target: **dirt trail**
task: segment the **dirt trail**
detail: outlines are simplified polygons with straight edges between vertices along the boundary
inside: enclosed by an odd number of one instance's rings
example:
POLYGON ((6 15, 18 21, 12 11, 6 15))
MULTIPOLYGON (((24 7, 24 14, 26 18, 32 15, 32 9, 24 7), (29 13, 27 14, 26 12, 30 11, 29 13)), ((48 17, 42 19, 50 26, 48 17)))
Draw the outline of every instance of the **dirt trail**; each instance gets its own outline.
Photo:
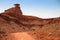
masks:
POLYGON ((8 40, 36 40, 34 39, 26 32, 22 32, 20 33, 12 33, 9 35, 8 36, 8 40))

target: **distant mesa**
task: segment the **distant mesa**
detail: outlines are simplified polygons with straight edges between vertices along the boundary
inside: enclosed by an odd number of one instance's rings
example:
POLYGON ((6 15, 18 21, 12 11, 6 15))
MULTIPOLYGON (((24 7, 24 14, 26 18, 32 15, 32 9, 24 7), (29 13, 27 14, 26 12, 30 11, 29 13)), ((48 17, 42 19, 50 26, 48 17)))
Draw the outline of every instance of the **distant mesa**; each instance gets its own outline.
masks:
POLYGON ((20 4, 14 4, 14 7, 8 9, 3 12, 2 14, 6 16, 7 15, 13 17, 24 20, 31 20, 29 19, 34 20, 40 19, 39 20, 41 19, 39 18, 34 16, 30 16, 24 15, 23 14, 21 10, 20 4))
POLYGON ((14 4, 14 7, 8 9, 3 12, 3 14, 9 15, 12 16, 18 17, 22 16, 22 12, 20 8, 20 4, 14 4))
POLYGON ((17 9, 19 7, 20 9, 20 4, 14 4, 17 9))
MULTIPOLYGON (((39 20, 39 21, 43 19, 44 18, 40 18, 33 16, 23 15, 22 11, 21 10, 20 4, 14 4, 14 7, 8 9, 3 12, 2 14, 5 16, 7 15, 13 17, 24 20, 39 20)), ((49 20, 54 18, 48 18, 50 19, 46 19, 49 20)))

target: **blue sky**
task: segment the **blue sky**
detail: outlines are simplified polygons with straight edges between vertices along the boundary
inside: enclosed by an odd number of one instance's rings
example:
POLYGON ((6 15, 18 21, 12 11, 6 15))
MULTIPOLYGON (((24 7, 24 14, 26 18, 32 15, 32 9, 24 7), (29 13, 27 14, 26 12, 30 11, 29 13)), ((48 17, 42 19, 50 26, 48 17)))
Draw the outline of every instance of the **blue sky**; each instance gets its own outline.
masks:
POLYGON ((12 7, 13 5, 14 4, 19 3, 21 5, 21 9, 24 15, 29 15, 36 16, 42 18, 46 18, 59 17, 60 15, 60 0, 0 0, 0 13, 7 9, 12 7))

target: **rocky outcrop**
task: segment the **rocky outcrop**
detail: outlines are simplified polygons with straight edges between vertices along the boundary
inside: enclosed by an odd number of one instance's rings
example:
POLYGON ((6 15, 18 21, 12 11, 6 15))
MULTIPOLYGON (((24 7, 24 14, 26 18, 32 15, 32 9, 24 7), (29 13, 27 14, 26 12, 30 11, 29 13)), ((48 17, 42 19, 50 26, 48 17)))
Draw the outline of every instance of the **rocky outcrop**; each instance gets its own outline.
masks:
MULTIPOLYGON (((34 17, 34 16, 27 16, 27 15, 23 15, 22 11, 21 11, 21 8, 19 7, 19 4, 15 4, 15 6, 4 11, 6 11, 0 14, 0 40, 11 40, 12 39, 12 40, 15 40, 15 37, 14 37, 15 35, 14 34, 18 35, 18 36, 17 36, 18 38, 16 40, 24 40, 26 37, 30 37, 31 38, 31 40, 60 40, 59 36, 60 37, 60 17, 57 17, 57 18, 49 18, 49 19, 43 19, 43 18, 34 17), (23 37, 22 37, 23 35, 22 34, 24 34, 25 35, 26 34, 26 35, 29 35, 29 36, 25 36, 24 39, 23 39, 23 37), (11 36, 11 38, 9 36, 11 36), (19 39, 22 38, 22 39, 19 39), (31 38, 31 37, 33 37, 31 38), (32 38, 34 38, 32 39, 32 38), (23 32, 23 33, 22 33, 23 32), (20 34, 19 33, 20 33, 20 34), (24 33, 25 33, 25 34, 24 33), (18 34, 19 34, 19 35, 18 34), (13 35, 14 35, 14 36, 13 35), (22 35, 22 36, 21 35, 22 35), (13 37, 13 38, 12 37, 13 37), (14 39, 13 38, 14 38, 14 39)), ((27 40, 27 39, 26 40, 27 40)))
POLYGON ((5 14, 8 15, 19 18, 22 16, 22 12, 19 6, 21 6, 19 4, 15 4, 14 7, 10 8, 6 10, 4 10, 6 11, 1 14, 5 14))

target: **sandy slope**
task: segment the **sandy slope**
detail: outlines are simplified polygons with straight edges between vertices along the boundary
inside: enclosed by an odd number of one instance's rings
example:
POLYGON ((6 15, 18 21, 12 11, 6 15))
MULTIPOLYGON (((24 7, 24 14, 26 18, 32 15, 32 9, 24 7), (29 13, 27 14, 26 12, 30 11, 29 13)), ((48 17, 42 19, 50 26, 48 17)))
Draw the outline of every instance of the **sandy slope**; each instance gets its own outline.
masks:
POLYGON ((36 40, 34 39, 26 32, 22 32, 20 33, 12 33, 8 35, 8 40, 36 40))

